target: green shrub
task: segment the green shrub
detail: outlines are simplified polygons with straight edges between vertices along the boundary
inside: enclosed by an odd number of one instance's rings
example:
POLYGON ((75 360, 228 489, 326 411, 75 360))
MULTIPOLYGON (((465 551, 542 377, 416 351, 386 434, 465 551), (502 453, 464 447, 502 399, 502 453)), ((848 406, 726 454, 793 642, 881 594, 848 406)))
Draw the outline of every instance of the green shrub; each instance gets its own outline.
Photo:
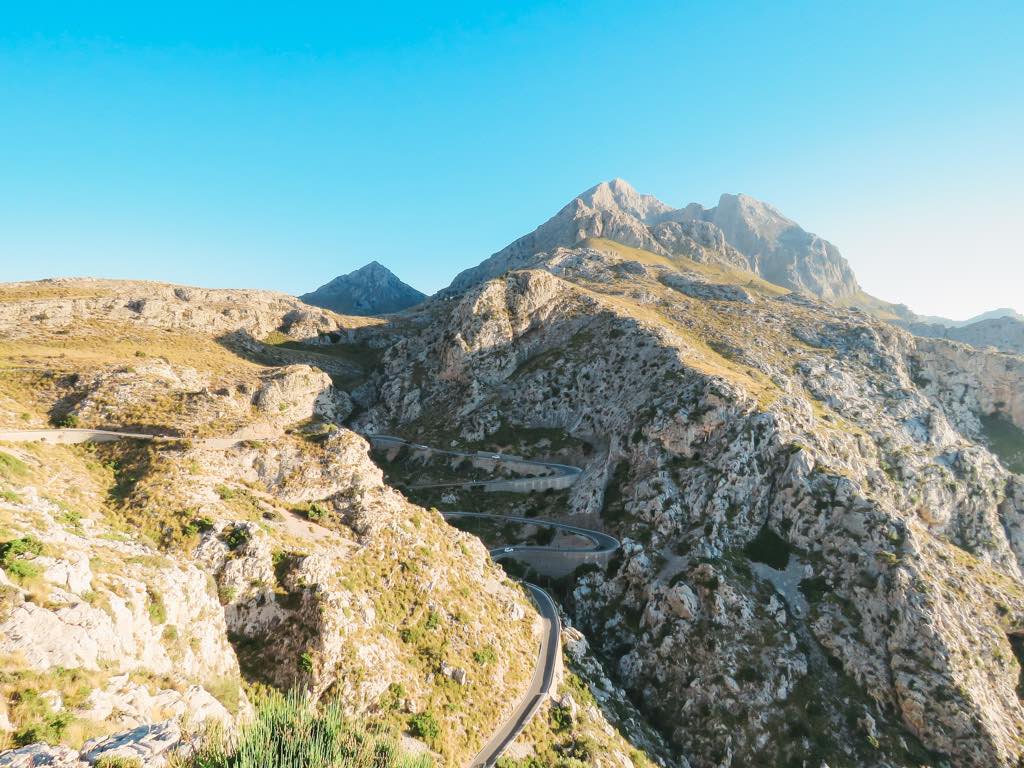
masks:
POLYGON ((40 566, 34 563, 22 560, 16 560, 12 562, 4 565, 4 570, 11 576, 21 581, 38 577, 42 572, 40 566))
POLYGON ((205 533, 213 529, 214 524, 214 520, 207 516, 203 516, 193 519, 192 524, 195 530, 200 533, 205 533))
POLYGON ((230 500, 236 496, 237 492, 229 486, 221 484, 215 487, 215 491, 220 499, 225 500, 230 500))
POLYGON ((57 419, 53 422, 55 427, 62 428, 77 428, 80 422, 78 416, 72 413, 69 413, 57 419))
POLYGON ((243 527, 235 527, 233 526, 223 532, 223 538, 228 547, 233 550, 249 541, 249 533, 247 529, 243 527))
POLYGON ((257 701, 255 717, 230 738, 213 736, 184 764, 186 768, 430 768, 432 761, 427 757, 405 757, 398 752, 396 736, 383 733, 375 733, 348 720, 337 702, 329 702, 316 709, 301 693, 284 694, 272 692, 257 701))
POLYGON ((22 746, 39 742, 54 744, 59 743, 73 717, 69 712, 54 713, 47 702, 41 697, 37 690, 29 688, 18 692, 11 699, 11 709, 14 721, 20 724, 14 735, 15 745, 22 746))
POLYGON ((161 594, 151 587, 147 587, 147 608, 151 621, 155 624, 159 625, 165 623, 167 618, 166 607, 161 594))
POLYGON ((552 728, 557 733, 565 732, 571 729, 573 723, 571 713, 569 709, 559 706, 552 706, 549 711, 549 716, 552 728))
POLYGON ((43 545, 39 540, 31 536, 14 539, 0 544, 0 567, 11 576, 20 580, 37 577, 41 572, 40 566, 28 560, 23 559, 24 554, 32 557, 42 555, 43 545))
POLYGON ((315 503, 311 503, 306 510, 306 515, 309 520, 314 522, 318 522, 324 519, 328 512, 320 505, 315 503))
POLYGON ((307 674, 311 674, 314 667, 313 655, 309 651, 304 651, 299 658, 298 664, 300 669, 307 674))
POLYGON ((408 724, 410 733, 414 736, 423 739, 427 744, 432 746, 436 741, 440 734, 440 727, 435 717, 430 711, 414 714, 409 720, 408 724))
POLYGON ((497 654, 494 648, 490 646, 474 651, 473 656, 474 660, 477 664, 486 665, 493 663, 497 660, 497 654))

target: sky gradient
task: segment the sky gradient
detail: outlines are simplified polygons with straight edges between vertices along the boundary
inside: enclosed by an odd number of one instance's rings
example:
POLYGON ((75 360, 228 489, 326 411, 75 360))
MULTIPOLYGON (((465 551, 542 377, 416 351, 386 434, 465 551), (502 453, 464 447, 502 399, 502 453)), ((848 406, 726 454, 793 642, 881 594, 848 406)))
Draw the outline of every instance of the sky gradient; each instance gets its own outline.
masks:
POLYGON ((0 13, 0 281, 71 275, 153 279, 220 287, 262 287, 300 294, 375 258, 427 293, 541 223, 582 190, 616 175, 674 205, 715 203, 721 192, 743 192, 766 201, 841 248, 867 291, 925 313, 961 318, 1002 305, 1024 311, 1024 141, 1024 3, 947 3, 620 3, 596 2, 395 4, 382 11, 324 6, 286 13, 272 7, 180 3, 143 11, 135 4, 44 4, 0 13))

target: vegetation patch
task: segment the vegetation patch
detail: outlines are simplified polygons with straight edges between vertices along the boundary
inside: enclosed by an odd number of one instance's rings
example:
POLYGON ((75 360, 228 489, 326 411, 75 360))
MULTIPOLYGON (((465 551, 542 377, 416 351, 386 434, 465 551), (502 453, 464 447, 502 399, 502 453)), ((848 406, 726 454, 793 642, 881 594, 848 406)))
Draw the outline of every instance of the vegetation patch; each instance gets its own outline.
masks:
POLYGON ((43 546, 39 540, 31 536, 14 539, 0 544, 0 566, 10 576, 21 581, 40 576, 41 570, 39 565, 31 561, 31 559, 42 554, 43 546))
POLYGON ((744 548, 744 552, 751 561, 763 563, 776 570, 783 570, 787 567, 791 550, 790 545, 765 525, 754 539, 744 548))
POLYGON ((13 455, 0 451, 0 476, 7 478, 22 478, 28 474, 28 468, 25 463, 13 455))
POLYGON ((433 764, 429 757, 403 755, 398 748, 398 734, 362 725, 347 719, 339 702, 329 702, 315 708, 302 694, 271 692, 261 697, 256 703, 256 716, 232 737, 213 735, 182 768, 427 768, 433 764))

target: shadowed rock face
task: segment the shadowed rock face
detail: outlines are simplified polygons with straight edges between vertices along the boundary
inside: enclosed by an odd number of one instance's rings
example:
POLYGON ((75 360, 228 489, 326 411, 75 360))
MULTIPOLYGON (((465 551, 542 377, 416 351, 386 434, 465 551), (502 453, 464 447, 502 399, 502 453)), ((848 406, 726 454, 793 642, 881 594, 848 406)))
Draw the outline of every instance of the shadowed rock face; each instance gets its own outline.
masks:
POLYGON ((552 218, 532 232, 515 241, 479 265, 459 274, 450 287, 458 291, 526 264, 536 253, 574 245, 587 238, 604 238, 669 257, 680 256, 697 261, 748 270, 783 287, 805 291, 828 300, 854 295, 859 290, 853 271, 834 245, 808 232, 769 205, 744 195, 722 195, 717 207, 706 209, 696 203, 676 210, 650 195, 641 195, 625 181, 617 179, 599 184, 576 197, 552 218))
POLYGON ((425 299, 426 295, 406 284, 390 271, 374 260, 365 266, 348 274, 337 277, 314 291, 300 296, 301 300, 309 304, 352 315, 376 315, 397 312, 420 303, 425 299))

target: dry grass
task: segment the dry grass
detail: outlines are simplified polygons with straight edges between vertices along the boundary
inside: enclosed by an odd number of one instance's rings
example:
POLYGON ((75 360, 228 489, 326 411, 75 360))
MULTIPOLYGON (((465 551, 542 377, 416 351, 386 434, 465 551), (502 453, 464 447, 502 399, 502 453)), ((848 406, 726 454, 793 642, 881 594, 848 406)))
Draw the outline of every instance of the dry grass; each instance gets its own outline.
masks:
POLYGON ((180 330, 166 330, 115 322, 90 321, 75 324, 65 329, 33 328, 19 338, 0 340, 0 367, 38 369, 61 372, 71 372, 105 365, 138 361, 140 357, 161 357, 173 364, 190 366, 200 370, 221 373, 254 371, 261 367, 244 359, 209 336, 180 330))

